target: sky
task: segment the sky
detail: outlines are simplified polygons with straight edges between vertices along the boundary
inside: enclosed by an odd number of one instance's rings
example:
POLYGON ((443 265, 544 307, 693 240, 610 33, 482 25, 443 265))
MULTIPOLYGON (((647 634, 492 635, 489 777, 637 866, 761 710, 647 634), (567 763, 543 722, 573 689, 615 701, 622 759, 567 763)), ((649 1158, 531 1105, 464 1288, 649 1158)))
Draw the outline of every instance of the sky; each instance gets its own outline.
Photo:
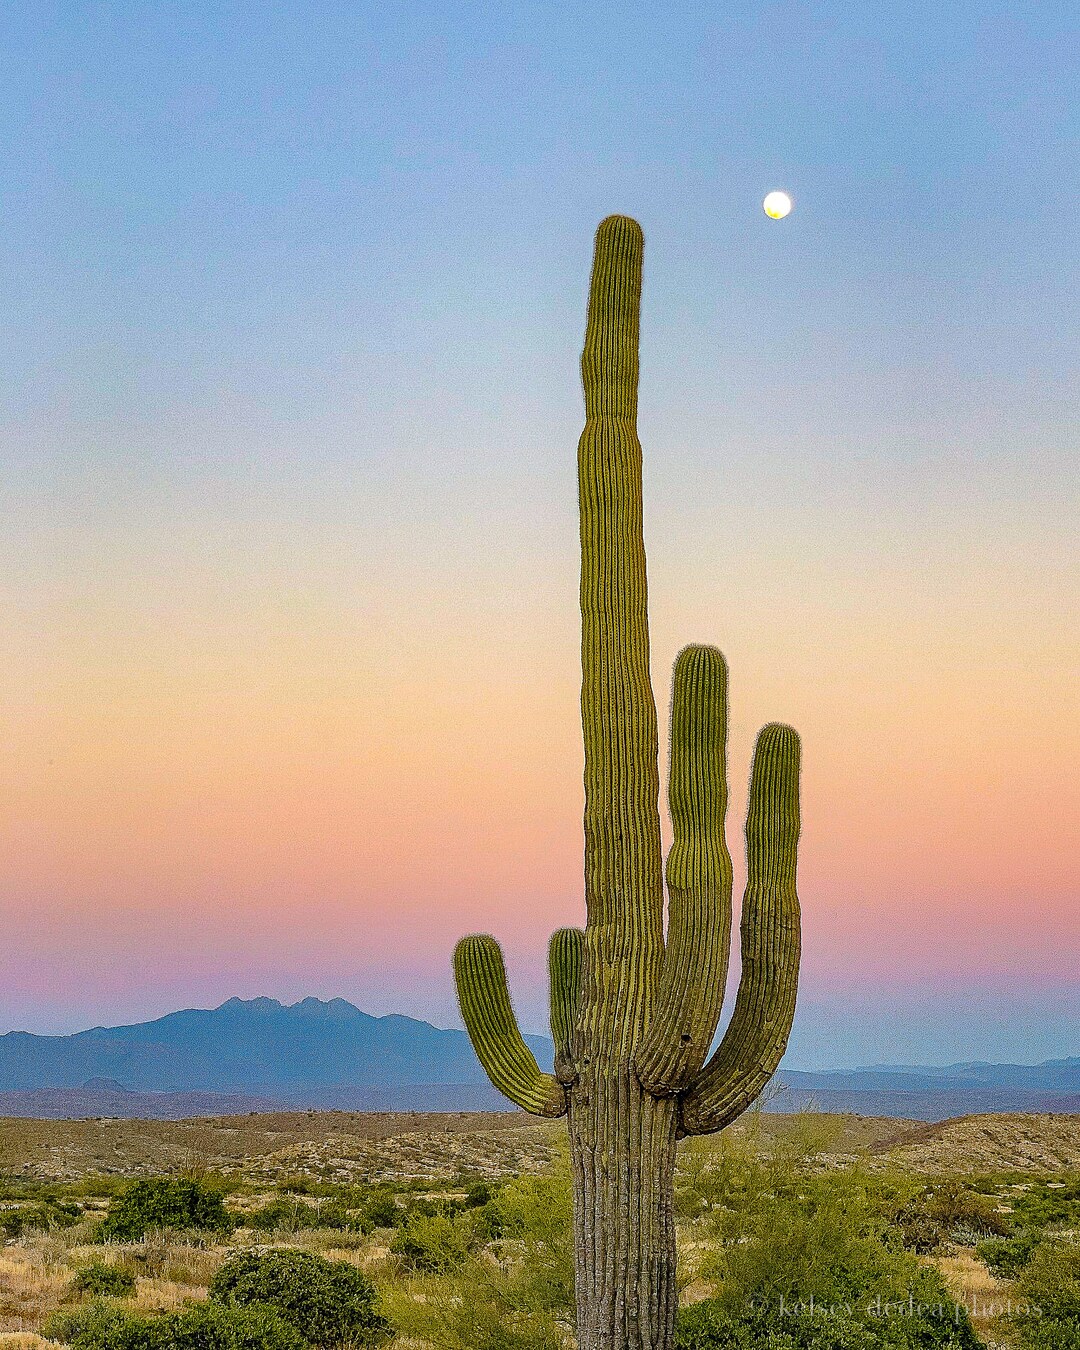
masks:
POLYGON ((578 370, 593 230, 612 211, 635 215, 646 234, 640 400, 654 684, 663 728, 672 660, 688 640, 719 644, 731 666, 729 837, 739 878, 746 776, 757 728, 788 721, 803 735, 803 970, 788 1067, 1080 1055, 1078 557, 1078 16, 1073 3, 501 4, 151 3, 10 6, 0 23, 0 933, 0 1029, 63 1032, 242 997, 322 995, 457 1026, 448 958, 461 933, 491 930, 504 942, 523 1025, 545 1027, 544 952, 551 929, 583 918, 575 449, 583 414, 578 370), (777 187, 794 196, 792 215, 770 222, 760 200, 777 187))

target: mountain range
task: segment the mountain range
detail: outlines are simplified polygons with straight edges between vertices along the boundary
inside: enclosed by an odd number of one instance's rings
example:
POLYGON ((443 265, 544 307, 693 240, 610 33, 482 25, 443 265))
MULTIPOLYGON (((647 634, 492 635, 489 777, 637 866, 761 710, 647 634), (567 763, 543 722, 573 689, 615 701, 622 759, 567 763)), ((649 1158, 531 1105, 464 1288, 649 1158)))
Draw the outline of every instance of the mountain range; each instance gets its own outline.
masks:
MULTIPOLYGON (((308 998, 289 1006, 269 998, 231 999, 213 1010, 185 1009, 142 1024, 95 1028, 65 1036, 44 1036, 14 1031, 0 1036, 0 1114, 39 1117, 117 1116, 163 1118, 302 1108, 364 1110, 467 1111, 513 1109, 490 1087, 465 1034, 400 1015, 372 1017, 345 1000, 308 998)), ((1080 1111, 1080 1057, 1033 1065, 957 1064, 943 1067, 882 1066, 810 1072, 782 1069, 770 1089, 767 1110, 813 1109, 931 1120, 984 1111, 1080 1111)), ((530 1035, 527 1039, 543 1068, 551 1065, 553 1047, 547 1038, 530 1035)))
POLYGON ((1080 1058, 1067 1058, 1034 1065, 996 1064, 976 1062, 937 1066, 879 1066, 810 1072, 782 1069, 777 1075, 767 1103, 770 1110, 784 1112, 811 1110, 933 1121, 988 1112, 1080 1113, 1080 1058))

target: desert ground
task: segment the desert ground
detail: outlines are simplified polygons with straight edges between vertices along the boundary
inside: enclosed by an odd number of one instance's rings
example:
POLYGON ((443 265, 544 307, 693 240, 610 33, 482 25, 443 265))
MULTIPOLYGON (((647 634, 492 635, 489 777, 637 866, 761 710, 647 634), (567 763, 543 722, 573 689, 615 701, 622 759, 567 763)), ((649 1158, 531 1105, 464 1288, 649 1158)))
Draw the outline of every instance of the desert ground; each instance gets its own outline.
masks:
MULTIPOLYGON (((0 1346, 112 1346, 63 1316, 107 1304, 135 1314, 159 1314, 205 1300, 214 1273, 232 1252, 271 1246, 311 1252, 365 1271, 394 1327, 394 1348, 469 1345, 452 1309, 473 1297, 465 1283, 480 1278, 491 1319, 476 1346, 573 1346, 564 1286, 568 1254, 559 1251, 568 1204, 563 1125, 519 1114, 372 1114, 295 1112, 165 1122, 99 1119, 68 1121, 0 1119, 0 1346), (137 1237, 102 1240, 98 1229, 134 1182, 187 1178, 222 1197, 233 1227, 228 1232, 190 1231, 155 1223, 137 1237), (524 1289, 511 1273, 522 1250, 531 1269, 552 1261, 551 1290, 524 1289), (126 1291, 98 1290, 85 1270, 117 1267, 130 1286, 126 1291)), ((873 1195, 889 1233, 880 1241, 935 1276, 969 1314, 972 1328, 985 1346, 1042 1346, 1002 1315, 1016 1280, 1026 1278, 1009 1245, 1030 1232, 1046 1249, 1074 1243, 1080 1212, 1080 1115, 1002 1115, 970 1116, 934 1124, 852 1116, 781 1116, 754 1112, 718 1137, 693 1141, 682 1149, 677 1197, 683 1306, 710 1300, 732 1280, 749 1279, 724 1256, 770 1245, 761 1225, 774 1195, 798 1206, 818 1187, 818 1199, 797 1214, 851 1213, 851 1197, 873 1195)), ((810 1221, 802 1241, 830 1242, 810 1221)))

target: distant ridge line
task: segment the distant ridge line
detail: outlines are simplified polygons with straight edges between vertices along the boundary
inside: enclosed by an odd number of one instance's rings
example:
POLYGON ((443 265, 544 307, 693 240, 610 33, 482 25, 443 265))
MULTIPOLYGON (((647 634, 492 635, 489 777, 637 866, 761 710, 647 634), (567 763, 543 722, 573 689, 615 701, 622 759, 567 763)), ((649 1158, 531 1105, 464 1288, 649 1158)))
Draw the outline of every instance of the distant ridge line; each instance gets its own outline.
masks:
MULTIPOLYGON (((372 1016, 344 999, 304 998, 290 1005, 262 995, 249 1000, 233 997, 212 1009, 187 1008, 149 1021, 54 1036, 15 1031, 0 1035, 0 1114, 60 1118, 116 1115, 162 1119, 300 1108, 363 1111, 485 1111, 513 1109, 490 1088, 465 1033, 399 1014, 372 1016)), ((781 1068, 765 1109, 782 1112, 810 1109, 935 1121, 958 1115, 1006 1111, 1066 1113, 1080 1112, 1080 1057, 1065 1057, 1030 1066, 974 1061, 943 1066, 883 1065, 810 1071, 781 1068)), ((553 1047, 547 1037, 527 1037, 544 1068, 551 1065, 553 1047)))

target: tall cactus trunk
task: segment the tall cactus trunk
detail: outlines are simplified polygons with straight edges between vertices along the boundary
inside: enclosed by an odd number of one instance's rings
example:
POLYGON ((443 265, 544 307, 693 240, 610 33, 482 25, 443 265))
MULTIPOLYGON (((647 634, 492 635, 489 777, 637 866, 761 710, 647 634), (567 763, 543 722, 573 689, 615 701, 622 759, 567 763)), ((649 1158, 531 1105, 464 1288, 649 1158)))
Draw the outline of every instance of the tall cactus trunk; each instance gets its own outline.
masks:
POLYGON ((574 1093, 569 1114, 569 1133, 574 1185, 575 1280, 578 1350, 669 1350, 673 1343, 676 1296, 676 1258, 672 1195, 676 1147, 676 1105, 673 1099, 655 1099, 642 1090, 631 1067, 599 1063, 586 1070, 574 1093))
POLYGON ((640 1087, 633 1061, 649 1018, 663 957, 663 889, 658 805, 657 720, 650 678, 646 567, 642 518, 642 455, 636 427, 642 236, 636 222, 615 216, 598 233, 582 362, 586 420, 578 451, 581 552, 582 676, 581 706, 585 751, 585 892, 587 917, 578 1072, 570 1093, 569 1132, 575 1179, 576 1284, 579 1350, 667 1350, 673 1336, 675 1245, 671 1198, 676 1119, 674 1100, 654 1098, 640 1087))
POLYGON ((495 1086, 521 1107, 545 1117, 568 1114, 573 1177, 578 1350, 672 1350, 676 1305, 673 1181, 677 1138, 720 1130, 749 1106, 775 1070, 785 1047, 794 1011, 800 940, 795 882, 800 742, 792 728, 773 723, 760 733, 755 750, 746 830, 748 878, 741 919, 742 973, 734 1014, 718 1050, 707 1060, 724 993, 731 927, 731 864, 725 841, 727 668, 715 647, 691 646, 678 655, 673 678, 669 793, 674 842, 667 860, 667 926, 658 809, 657 720, 650 680, 640 446, 636 430, 639 314, 643 241, 637 222, 615 215, 597 230, 582 368, 587 420, 578 447, 581 538, 582 720, 585 755, 585 928, 556 931, 549 952, 554 1075, 542 1073, 521 1035, 512 1009, 501 950, 490 935, 468 936, 457 945, 454 964, 461 1011, 480 1060, 495 1086))

